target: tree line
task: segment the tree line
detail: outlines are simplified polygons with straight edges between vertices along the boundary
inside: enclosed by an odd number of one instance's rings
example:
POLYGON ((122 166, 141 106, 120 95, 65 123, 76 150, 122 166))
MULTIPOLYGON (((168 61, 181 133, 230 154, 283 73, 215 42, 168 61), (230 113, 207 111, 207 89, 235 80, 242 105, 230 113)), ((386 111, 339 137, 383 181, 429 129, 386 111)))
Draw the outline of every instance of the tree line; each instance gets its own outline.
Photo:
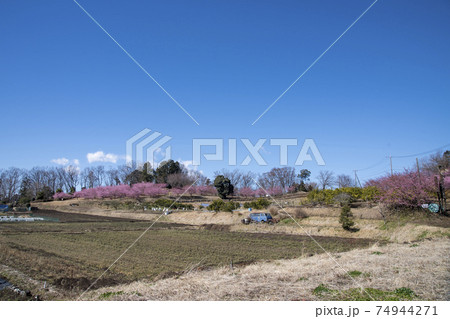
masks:
MULTIPOLYGON (((34 200, 47 200, 52 198, 53 194, 60 192, 73 193, 78 189, 87 189, 101 186, 130 185, 144 182, 166 184, 168 188, 180 188, 194 184, 201 186, 213 185, 210 179, 197 171, 188 169, 177 161, 167 160, 154 169, 148 162, 136 168, 125 165, 107 168, 103 165, 87 167, 82 170, 75 166, 57 167, 35 167, 29 170, 16 168, 0 169, 0 202, 16 204, 20 201, 24 203, 34 200)), ((255 189, 276 190, 281 193, 290 192, 349 187, 357 186, 349 175, 335 175, 332 171, 324 170, 318 172, 315 181, 311 181, 311 171, 304 169, 298 171, 293 167, 281 167, 259 174, 249 171, 223 169, 214 173, 213 181, 222 176, 216 186, 226 189, 228 193, 255 189)), ((444 170, 447 177, 449 170, 449 151, 442 153, 437 153, 422 161, 421 171, 435 174, 444 170)))

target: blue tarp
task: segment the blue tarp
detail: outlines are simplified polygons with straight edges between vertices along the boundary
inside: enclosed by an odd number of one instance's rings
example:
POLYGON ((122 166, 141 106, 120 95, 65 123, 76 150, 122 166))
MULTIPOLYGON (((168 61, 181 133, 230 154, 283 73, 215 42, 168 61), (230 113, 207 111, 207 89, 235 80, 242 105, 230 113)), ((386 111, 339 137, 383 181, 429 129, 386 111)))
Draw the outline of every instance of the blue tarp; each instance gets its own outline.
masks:
POLYGON ((7 205, 0 205, 0 212, 4 212, 9 211, 9 206, 7 205))

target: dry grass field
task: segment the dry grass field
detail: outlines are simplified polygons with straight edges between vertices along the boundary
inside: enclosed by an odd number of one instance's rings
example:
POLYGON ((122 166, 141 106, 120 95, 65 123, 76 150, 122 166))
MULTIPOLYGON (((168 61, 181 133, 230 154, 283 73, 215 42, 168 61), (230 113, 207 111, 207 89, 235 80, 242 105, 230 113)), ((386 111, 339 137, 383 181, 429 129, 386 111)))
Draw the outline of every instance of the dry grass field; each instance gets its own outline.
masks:
MULTIPOLYGON (((350 232, 343 230, 338 221, 339 209, 332 207, 302 207, 303 216, 295 219, 283 218, 281 210, 277 215, 281 222, 274 225, 260 224, 244 225, 239 221, 249 213, 244 210, 232 212, 176 211, 167 216, 161 216, 161 212, 127 209, 112 209, 95 200, 72 200, 57 202, 40 203, 35 215, 53 218, 54 222, 0 223, 0 276, 46 300, 75 300, 87 288, 158 218, 158 222, 101 278, 83 298, 97 300, 349 300, 395 300, 426 299, 439 300, 450 299, 447 288, 449 270, 448 259, 450 231, 449 218, 432 215, 415 215, 383 220, 377 207, 363 206, 352 209, 358 231, 350 232), (361 292, 360 285, 368 289, 361 292), (334 261, 322 248, 333 256, 334 261), (313 236, 316 242, 306 235, 313 236)), ((18 299, 2 291, 0 300, 18 299)), ((288 206, 286 212, 295 215, 296 209, 288 206)))
MULTIPOLYGON (((85 289, 128 247, 149 227, 149 222, 99 217, 97 223, 88 215, 86 222, 81 220, 84 215, 74 213, 72 221, 67 213, 41 212, 42 215, 60 216, 66 222, 28 223, 9 223, 0 224, 0 257, 2 264, 20 271, 30 277, 48 283, 61 291, 59 298, 71 298, 85 289)), ((218 267, 232 263, 236 266, 248 264, 258 261, 296 258, 323 253, 322 249, 307 236, 281 234, 230 232, 220 227, 196 227, 172 223, 156 223, 98 283, 96 287, 144 279, 152 280, 181 274, 200 262, 202 268, 218 267)), ((374 242, 366 239, 354 239, 322 237, 317 239, 322 247, 331 252, 339 252, 368 246, 374 242)))
POLYGON ((102 288, 87 295, 85 299, 96 300, 265 300, 373 300, 436 300, 450 300, 449 279, 450 262, 448 258, 450 251, 450 241, 446 239, 428 240, 414 244, 391 244, 384 246, 375 245, 369 248, 357 249, 348 252, 332 254, 339 266, 325 254, 310 257, 257 263, 233 270, 228 267, 220 267, 215 269, 192 271, 178 278, 169 278, 155 282, 139 281, 129 284, 102 288))

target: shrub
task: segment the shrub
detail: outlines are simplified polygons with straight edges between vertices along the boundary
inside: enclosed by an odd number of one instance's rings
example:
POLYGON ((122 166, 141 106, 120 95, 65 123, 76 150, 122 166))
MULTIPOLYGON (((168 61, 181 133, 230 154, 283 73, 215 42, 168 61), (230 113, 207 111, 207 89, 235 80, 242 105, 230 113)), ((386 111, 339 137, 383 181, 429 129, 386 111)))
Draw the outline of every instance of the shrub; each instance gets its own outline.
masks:
POLYGON ((224 205, 225 204, 223 200, 219 199, 216 199, 218 200, 214 200, 208 207, 207 205, 207 210, 214 211, 220 211, 224 205))
POLYGON ((349 205, 346 205, 342 207, 340 216, 339 221, 344 229, 350 231, 354 225, 353 216, 349 205))
POLYGON ((293 217, 300 219, 307 218, 308 216, 306 212, 301 208, 295 208, 293 213, 293 217))
POLYGON ((259 198, 259 199, 249 202, 244 203, 244 208, 261 209, 266 209, 271 203, 270 201, 265 198, 259 198))
POLYGON ((364 188, 350 187, 339 188, 331 190, 331 189, 320 190, 314 189, 309 192, 307 198, 308 202, 314 204, 325 204, 329 205, 337 202, 343 205, 343 204, 352 202, 356 200, 373 201, 378 199, 379 190, 376 187, 370 186, 364 188))
POLYGON ((274 205, 270 205, 268 209, 269 213, 273 216, 277 216, 278 214, 278 207, 274 205))
POLYGON ((315 189, 308 193, 307 198, 310 203, 317 204, 315 203, 324 204, 332 204, 333 202, 334 192, 335 191, 326 189, 327 190, 319 190, 315 189))
POLYGON ((239 208, 240 206, 240 204, 236 202, 231 201, 225 202, 223 200, 219 199, 215 200, 207 207, 208 210, 213 211, 222 211, 231 212, 234 210, 239 208))

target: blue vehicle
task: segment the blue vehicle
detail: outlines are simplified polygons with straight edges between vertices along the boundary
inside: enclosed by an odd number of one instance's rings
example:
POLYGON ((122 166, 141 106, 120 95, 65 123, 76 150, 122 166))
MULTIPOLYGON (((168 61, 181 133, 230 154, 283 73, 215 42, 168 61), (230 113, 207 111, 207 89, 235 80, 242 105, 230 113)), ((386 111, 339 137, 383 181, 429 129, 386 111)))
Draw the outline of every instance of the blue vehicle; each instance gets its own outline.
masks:
POLYGON ((271 224, 273 223, 273 219, 270 213, 251 213, 248 217, 242 220, 242 223, 247 224, 254 222, 255 223, 267 223, 271 224))

